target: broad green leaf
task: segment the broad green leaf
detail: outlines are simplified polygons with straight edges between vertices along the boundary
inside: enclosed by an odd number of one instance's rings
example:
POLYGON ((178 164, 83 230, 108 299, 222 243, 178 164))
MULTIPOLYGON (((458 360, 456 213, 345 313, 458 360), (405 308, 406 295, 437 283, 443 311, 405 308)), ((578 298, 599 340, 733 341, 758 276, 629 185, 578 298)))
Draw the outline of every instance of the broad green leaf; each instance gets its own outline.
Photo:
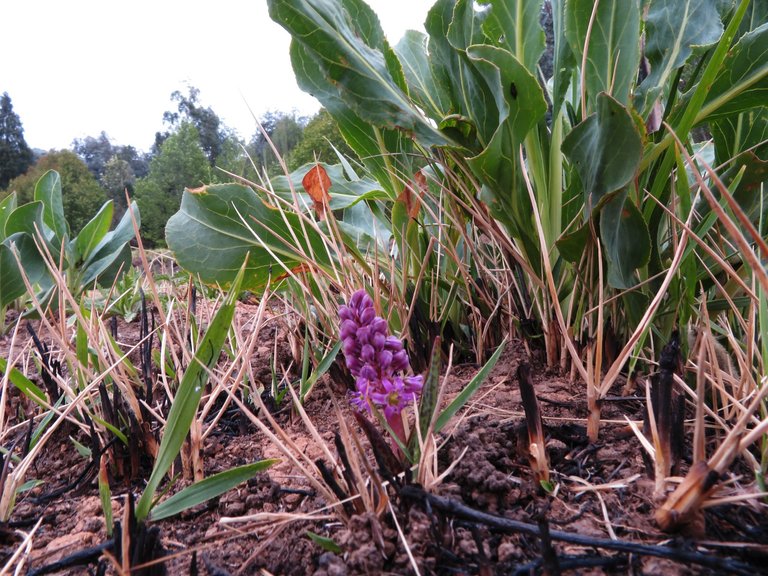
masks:
POLYGON ((358 115, 378 127, 403 131, 412 135, 425 146, 449 144, 448 140, 428 123, 426 119, 410 101, 405 92, 405 80, 397 58, 386 40, 376 15, 362 0, 268 0, 270 16, 293 35, 294 42, 299 42, 315 56, 315 62, 328 80, 339 87, 342 100, 358 115))
POLYGON ((87 260, 93 250, 102 240, 109 230, 111 223, 113 212, 113 202, 107 200, 96 215, 83 227, 77 237, 71 241, 74 245, 74 253, 76 262, 87 260))
POLYGON ((755 107, 764 106, 768 100, 768 22, 742 37, 728 53, 713 83, 707 92, 706 98, 697 118, 697 123, 719 119, 730 115, 747 111, 755 107))
POLYGON ((44 213, 45 209, 44 204, 40 201, 27 203, 22 205, 9 214, 5 223, 5 235, 6 239, 12 235, 18 233, 23 233, 28 235, 33 238, 37 237, 37 230, 44 234, 44 213))
POLYGON ((587 33, 595 2, 591 0, 572 0, 566 4, 565 34, 578 60, 582 60, 585 48, 587 52, 586 67, 584 73, 588 103, 588 113, 594 110, 596 96, 602 92, 610 93, 614 99, 624 105, 628 103, 631 88, 636 80, 640 56, 641 0, 604 1, 599 3, 587 45, 587 33))
POLYGON ((279 461, 279 459, 267 459, 254 463, 240 466, 223 471, 191 485, 170 497, 153 508, 150 517, 151 521, 157 521, 171 517, 193 507, 203 503, 224 493, 249 480, 259 473, 267 469, 279 461))
POLYGON ((136 225, 140 226, 141 220, 138 205, 132 201, 130 208, 123 215, 120 221, 113 230, 106 233, 92 250, 83 265, 84 270, 81 281, 81 286, 88 286, 95 281, 104 286, 111 285, 119 271, 125 272, 131 263, 130 246, 129 242, 136 236, 132 218, 136 220, 136 225))
POLYGON ((14 233, 5 240, 0 246, 0 306, 6 306, 26 293, 27 289, 22 275, 22 271, 18 265, 20 261, 23 265, 23 271, 32 287, 41 282, 47 275, 48 269, 38 250, 32 237, 24 233, 14 233), (18 252, 18 262, 14 254, 13 249, 18 252))
MULTIPOLYGON (((350 207, 363 200, 385 199, 389 196, 382 190, 382 186, 377 182, 367 178, 355 180, 348 180, 341 164, 331 165, 319 163, 325 170, 331 182, 331 186, 328 191, 330 195, 329 207, 333 210, 340 210, 350 207)), ((283 175, 271 178, 270 185, 272 191, 292 205, 294 201, 293 188, 301 210, 306 211, 313 209, 313 202, 302 186, 302 180, 307 173, 317 165, 313 163, 309 163, 297 169, 287 177, 283 175)))
POLYGON ((442 0, 437 2, 429 12, 425 26, 430 35, 429 50, 431 61, 436 74, 448 79, 452 87, 453 113, 474 126, 478 141, 477 145, 460 140, 462 144, 471 149, 482 149, 488 146, 499 125, 499 112, 495 105, 493 95, 480 73, 470 61, 466 53, 468 46, 484 43, 485 39, 482 29, 482 23, 487 12, 474 9, 472 0, 460 0, 456 2, 449 0, 442 0))
POLYGON ((243 265, 234 280, 231 290, 215 315, 198 346, 191 363, 186 369, 181 379, 169 412, 155 463, 146 487, 136 507, 136 517, 138 521, 144 520, 150 512, 157 488, 179 453, 197 411, 201 396, 208 381, 210 372, 216 365, 233 320, 237 298, 240 292, 245 266, 243 265))
POLYGON ((545 36, 540 21, 543 0, 488 0, 484 5, 487 15, 483 23, 483 29, 487 37, 491 39, 498 39, 499 44, 512 54, 531 74, 536 75, 540 57, 545 47, 545 36))
POLYGON ((589 216, 598 205, 605 195, 616 191, 628 184, 634 176, 638 167, 642 150, 642 143, 638 128, 631 115, 621 104, 603 92, 597 97, 596 111, 573 129, 565 139, 562 146, 563 151, 574 165, 581 179, 584 192, 584 204, 585 216, 589 216))
POLYGON ((397 180, 392 178, 394 159, 409 158, 412 151, 412 142, 401 132, 377 127, 359 115, 342 99, 339 87, 335 85, 323 74, 323 69, 316 63, 317 57, 306 46, 294 40, 291 44, 290 55, 297 82, 300 88, 316 97, 334 118, 343 137, 354 150, 371 173, 394 199, 400 191, 397 180))
POLYGON ((435 422, 434 430, 436 434, 440 432, 457 412, 463 408, 473 395, 486 379, 497 362, 506 346, 507 340, 505 339, 499 346, 494 353, 485 364, 470 381, 461 392, 440 414, 435 422))
POLYGON ((499 112, 500 129, 508 130, 513 140, 520 144, 528 133, 546 114, 547 104, 537 79, 509 51, 488 45, 478 45, 467 48, 467 55, 483 76, 489 86, 499 112))
POLYGON ((5 223, 10 215, 17 207, 17 194, 13 192, 0 201, 0 243, 6 238, 5 227, 5 223))
POLYGON ((389 223, 384 220, 383 213, 373 211, 372 206, 377 206, 376 204, 358 203, 344 210, 343 220, 337 222, 341 230, 351 240, 351 244, 362 252, 372 254, 377 251, 383 254, 388 254, 390 241, 392 234, 389 223))
POLYGON ((499 111, 500 123, 487 147, 477 156, 469 159, 469 164, 475 174, 484 184, 483 197, 489 204, 493 214, 507 225, 511 234, 525 245, 525 253, 533 259, 538 253, 538 242, 533 224, 529 197, 521 175, 519 163, 519 149, 527 134, 545 115, 547 107, 542 91, 536 78, 505 49, 483 45, 468 47, 467 54, 477 69, 484 77, 499 111))
MULTIPOLYGON (((23 295, 26 291, 26 286, 21 275, 16 259, 10 246, 4 243, 0 245, 0 315, 2 315, 5 308, 15 300, 23 295)), ((5 326, 0 321, 0 333, 4 330, 5 326)), ((3 314, 0 318, 5 319, 3 314)))
POLYGON ((418 31, 408 30, 395 48, 398 57, 402 65, 410 96, 424 109, 426 114, 436 120, 440 120, 452 113, 451 92, 450 84, 444 75, 434 74, 432 67, 431 56, 427 51, 429 37, 418 31))
POLYGON ((35 187, 34 196, 34 200, 42 202, 44 207, 43 215, 43 219, 45 223, 54 233, 59 242, 63 240, 67 233, 67 225, 64 213, 62 195, 61 179, 59 173, 53 170, 49 170, 40 178, 35 187))
POLYGON ((628 289, 636 284, 635 270, 648 262, 651 250, 650 236, 642 214, 624 192, 617 195, 604 205, 600 214, 600 233, 608 266, 607 281, 610 286, 617 289, 628 289))
POLYGON ((577 264, 580 260, 591 236, 590 223, 585 221, 581 226, 574 231, 563 235, 557 240, 556 245, 561 256, 570 263, 577 264))
POLYGON ((298 267, 309 259, 317 266, 330 266, 329 256, 320 233, 294 213, 267 205, 251 188, 238 184, 217 184, 183 192, 180 210, 170 218, 166 228, 167 243, 180 266, 200 277, 203 282, 211 284, 230 285, 245 261, 246 265, 243 288, 256 291, 264 288, 269 280, 298 267))
POLYGON ((653 0, 649 5, 646 20, 646 31, 645 54, 651 69, 650 73, 640 85, 637 90, 635 105, 643 117, 647 116, 657 98, 663 95, 663 91, 675 72, 688 60, 694 47, 715 44, 723 33, 723 27, 718 10, 718 0, 653 0))

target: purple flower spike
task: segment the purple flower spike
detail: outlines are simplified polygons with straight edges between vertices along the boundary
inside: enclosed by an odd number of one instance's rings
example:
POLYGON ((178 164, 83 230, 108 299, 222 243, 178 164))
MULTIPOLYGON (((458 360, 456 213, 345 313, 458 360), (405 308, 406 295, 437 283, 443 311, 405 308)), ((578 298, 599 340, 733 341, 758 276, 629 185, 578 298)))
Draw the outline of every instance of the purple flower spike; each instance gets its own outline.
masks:
POLYGON ((404 376, 410 369, 409 358, 400 339, 387 333, 387 321, 376 315, 373 302, 365 290, 358 290, 351 296, 348 305, 339 307, 340 331, 346 363, 356 381, 356 391, 350 395, 350 402, 357 410, 370 412, 372 404, 383 412, 388 421, 398 417, 403 409, 411 402, 416 402, 421 393, 423 382, 422 376, 404 376))

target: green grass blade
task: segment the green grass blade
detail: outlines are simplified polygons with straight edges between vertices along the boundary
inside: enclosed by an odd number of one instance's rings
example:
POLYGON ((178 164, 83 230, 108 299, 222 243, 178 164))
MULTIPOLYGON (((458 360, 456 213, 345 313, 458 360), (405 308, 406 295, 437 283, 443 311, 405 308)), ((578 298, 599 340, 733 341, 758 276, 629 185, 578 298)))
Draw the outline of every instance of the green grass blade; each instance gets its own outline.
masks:
POLYGON ((220 495, 240 484, 249 480, 258 473, 263 471, 280 461, 279 459, 267 459, 258 462, 233 468, 219 473, 194 484, 177 493, 158 505, 152 510, 150 518, 154 521, 171 517, 179 513, 220 495))
MULTIPOLYGON (((28 398, 43 407, 46 400, 45 393, 30 380, 21 372, 15 368, 11 368, 9 375, 9 381, 24 394, 28 398)), ((0 358, 0 374, 5 374, 8 369, 8 361, 4 358, 0 358)))
POLYGON ((464 406, 484 381, 497 362, 507 344, 506 338, 499 346, 491 357, 472 379, 457 397, 441 412, 436 421, 434 429, 435 433, 441 431, 452 417, 464 406))
POLYGON ((317 367, 307 379, 302 381, 302 385, 300 393, 301 402, 303 403, 306 397, 310 392, 319 378, 329 370, 333 362, 336 358, 342 346, 342 342, 340 341, 322 358, 317 367))
POLYGON ((170 410, 155 465, 146 487, 136 507, 136 516, 138 521, 142 521, 149 515, 156 490, 178 454, 187 435, 192 422, 196 414, 203 390, 208 380, 209 372, 217 363, 234 316, 236 302, 245 269, 245 264, 240 270, 226 299, 217 312, 206 333, 200 342, 193 359, 182 378, 175 398, 170 410))

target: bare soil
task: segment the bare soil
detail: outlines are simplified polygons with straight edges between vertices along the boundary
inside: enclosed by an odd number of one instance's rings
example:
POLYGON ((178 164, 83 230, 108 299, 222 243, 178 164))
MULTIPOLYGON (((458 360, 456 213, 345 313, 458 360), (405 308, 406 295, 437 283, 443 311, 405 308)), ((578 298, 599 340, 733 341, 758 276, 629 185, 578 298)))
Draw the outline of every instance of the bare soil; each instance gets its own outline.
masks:
MULTIPOLYGON (((304 475, 286 460, 219 498, 167 520, 155 522, 165 556, 162 564, 169 574, 232 575, 259 574, 314 575, 401 574, 423 574, 687 574, 768 573, 768 516, 764 502, 752 500, 706 508, 700 523, 679 534, 661 533, 652 517, 660 502, 654 499, 650 462, 626 420, 643 421, 645 397, 621 396, 621 381, 603 405, 600 442, 590 445, 585 435, 586 404, 585 385, 544 369, 536 352, 530 358, 523 343, 515 340, 508 348, 465 412, 456 417, 439 438, 439 469, 452 471, 429 495, 413 484, 389 491, 396 522, 387 508, 379 515, 360 513, 344 524, 324 508, 328 505, 304 475), (534 482, 528 460, 516 368, 522 362, 530 363, 544 424, 555 492, 547 494, 534 482), (324 519, 259 522, 259 518, 231 523, 221 521, 264 513, 317 514, 324 519), (333 540, 341 551, 329 552, 308 538, 307 530, 333 540), (563 539, 562 533, 578 536, 582 541, 563 539)), ((79 454, 72 439, 88 446, 88 435, 74 427, 62 427, 27 475, 45 483, 20 495, 11 518, 0 533, 0 566, 4 565, 39 520, 24 570, 31 574, 116 573, 100 549, 109 544, 95 474, 84 474, 90 461, 79 454), (84 551, 92 553, 87 562, 52 570, 57 562, 84 551)), ((284 456, 256 427, 233 408, 216 425, 203 445, 205 476, 260 459, 284 456)), ((344 384, 325 376, 306 402, 306 413, 335 455, 333 437, 339 426, 333 404, 341 405, 350 426, 356 427, 344 400, 344 384)), ((294 410, 278 406, 274 416, 298 448, 315 460, 325 455, 294 410)), ((280 355, 291 356, 285 327, 271 327, 251 361, 265 384, 269 382, 276 329, 280 355)), ((137 479, 115 481, 111 487, 116 518, 120 518, 129 492, 138 499, 152 466, 144 458, 137 479)), ((478 365, 455 365, 447 380, 446 403, 477 373, 478 365)), ((750 481, 749 470, 738 464, 723 484, 722 494, 739 492, 740 478, 750 481)), ((118 323, 118 340, 126 345, 138 340, 138 323, 118 323)), ((12 388, 6 403, 6 414, 20 413, 24 402, 12 388)), ((24 427, 3 438, 4 449, 23 445, 24 427)), ((0 338, 0 357, 7 357, 10 337, 0 338)), ((691 451, 687 445, 681 474, 687 471, 691 451)), ((31 362, 27 374, 42 386, 31 362)), ((172 487, 173 493, 189 483, 183 478, 172 487)), ((253 310, 245 304, 238 313, 246 317, 253 310)))

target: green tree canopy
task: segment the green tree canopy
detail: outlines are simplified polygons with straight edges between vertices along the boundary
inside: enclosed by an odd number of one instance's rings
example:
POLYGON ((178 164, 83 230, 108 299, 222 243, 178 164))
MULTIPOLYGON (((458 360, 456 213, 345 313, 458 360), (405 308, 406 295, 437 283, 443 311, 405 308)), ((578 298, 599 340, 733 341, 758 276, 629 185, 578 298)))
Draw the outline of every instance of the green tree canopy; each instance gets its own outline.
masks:
POLYGON ((160 146, 158 153, 151 161, 148 176, 136 181, 135 188, 136 197, 142 216, 142 237, 151 246, 163 245, 165 225, 170 216, 179 209, 182 192, 187 187, 191 188, 200 186, 211 181, 211 170, 206 156, 200 144, 198 130, 192 123, 184 122, 160 146))
POLYGON ((265 132, 257 131, 248 146, 248 152, 257 170, 272 175, 281 173, 279 163, 268 141, 271 140, 281 157, 285 158, 297 145, 301 140, 304 128, 307 123, 307 118, 297 116, 295 112, 290 113, 271 111, 264 114, 259 121, 265 132))
POLYGON ((0 190, 5 189, 9 182, 14 178, 25 173, 33 163, 34 155, 24 138, 22 124, 19 117, 13 110, 11 99, 6 91, 0 98, 0 190))
POLYGON ((170 127, 170 131, 157 133, 155 139, 155 148, 159 149, 160 145, 183 123, 189 123, 196 128, 200 145, 211 167, 215 166, 219 157, 224 150, 225 142, 231 134, 230 130, 222 123, 218 115, 209 107, 204 107, 199 100, 200 90, 189 85, 187 96, 180 91, 174 91, 171 96, 171 100, 177 103, 177 111, 166 111, 163 116, 164 122, 170 127))
POLYGON ((344 139, 339 130, 336 122, 327 110, 323 108, 307 123, 302 133, 301 138, 294 148, 289 152, 285 159, 290 172, 305 164, 316 161, 334 164, 338 162, 338 157, 335 151, 334 147, 345 157, 354 159, 358 157, 344 139))
POLYGON ((75 236, 82 228, 98 211, 107 199, 105 192, 90 172, 85 164, 74 152, 67 150, 49 152, 41 157, 35 165, 23 175, 12 180, 7 188, 9 192, 17 191, 19 204, 33 201, 35 185, 42 175, 49 170, 55 170, 61 175, 62 187, 62 198, 66 220, 69 224, 71 236, 75 236))

